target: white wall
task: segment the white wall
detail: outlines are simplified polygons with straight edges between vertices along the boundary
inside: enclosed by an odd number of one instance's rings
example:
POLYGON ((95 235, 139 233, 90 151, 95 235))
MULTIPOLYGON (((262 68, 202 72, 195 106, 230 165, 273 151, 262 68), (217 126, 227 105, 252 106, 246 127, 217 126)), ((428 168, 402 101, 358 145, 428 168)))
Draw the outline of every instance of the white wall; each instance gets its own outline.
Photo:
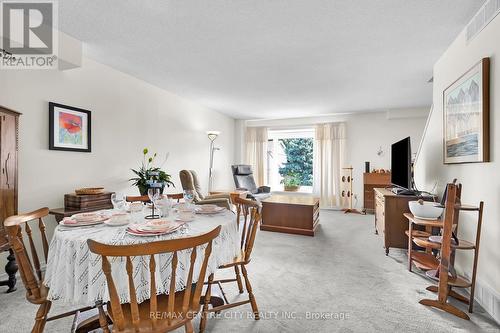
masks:
MULTIPOLYGON (((478 270, 478 289, 477 297, 484 307, 500 322, 500 210, 499 206, 500 198, 500 178, 499 174, 500 166, 498 159, 500 155, 500 120, 498 116, 500 97, 500 68, 497 61, 500 55, 500 16, 498 16, 474 39, 468 44, 465 39, 465 33, 461 33, 437 62, 434 67, 434 109, 430 117, 429 126, 425 135, 421 154, 416 164, 416 182, 424 187, 430 188, 438 181, 438 191, 442 192, 446 183, 456 178, 463 184, 462 197, 464 203, 476 204, 483 199, 485 203, 484 219, 478 270), (491 163, 482 163, 447 165, 443 165, 443 123, 442 96, 443 90, 484 57, 491 57, 491 67, 490 74, 491 78, 490 131, 491 163)), ((470 213, 462 213, 460 220, 459 237, 474 240, 475 215, 470 213)), ((471 269, 471 254, 462 250, 457 256, 457 268, 469 276, 471 269)))
POLYGON ((245 151, 245 120, 237 119, 239 120, 235 120, 235 127, 234 150, 234 160, 235 164, 241 164, 245 162, 244 160, 245 154, 244 149, 245 151))
POLYGON ((370 161, 371 169, 390 169, 390 150, 391 144, 408 136, 411 138, 413 152, 417 151, 425 125, 429 108, 395 110, 380 112, 358 113, 302 118, 248 121, 246 126, 266 126, 272 128, 312 125, 320 123, 345 121, 347 128, 347 161, 346 166, 353 165, 354 186, 353 191, 358 196, 357 208, 363 208, 363 175, 365 167, 365 161, 370 161), (380 146, 384 152, 383 156, 378 156, 377 151, 380 146))
MULTIPOLYGON (((142 156, 142 149, 146 147, 160 155, 170 152, 170 157, 164 169, 171 174, 177 187, 170 192, 182 191, 178 176, 178 171, 184 168, 197 170, 206 191, 208 179, 209 140, 204 133, 208 130, 218 130, 222 132, 215 143, 222 149, 215 154, 215 188, 233 188, 230 167, 234 158, 234 119, 199 106, 152 85, 89 59, 84 59, 83 67, 63 72, 38 70, 0 71, 0 105, 22 113, 20 120, 19 189, 19 210, 23 212, 46 206, 53 208, 63 206, 63 194, 72 192, 78 187, 103 185, 108 190, 123 191, 129 194, 138 194, 138 190, 130 186, 129 178, 133 176, 129 168, 139 167, 142 156), (51 101, 92 110, 92 153, 66 152, 48 150, 48 105, 51 101)), ((51 218, 47 224, 53 226, 54 222, 51 218)), ((6 255, 0 255, 2 261, 6 255)))
POLYGON ((386 113, 374 113, 354 116, 347 120, 347 159, 354 169, 354 191, 358 196, 358 207, 363 207, 363 175, 365 167, 365 161, 370 161, 371 169, 391 169, 391 145, 400 140, 410 136, 412 153, 416 153, 421 140, 426 121, 426 117, 394 118, 388 119, 386 113), (383 153, 380 157, 377 153, 381 146, 383 153))

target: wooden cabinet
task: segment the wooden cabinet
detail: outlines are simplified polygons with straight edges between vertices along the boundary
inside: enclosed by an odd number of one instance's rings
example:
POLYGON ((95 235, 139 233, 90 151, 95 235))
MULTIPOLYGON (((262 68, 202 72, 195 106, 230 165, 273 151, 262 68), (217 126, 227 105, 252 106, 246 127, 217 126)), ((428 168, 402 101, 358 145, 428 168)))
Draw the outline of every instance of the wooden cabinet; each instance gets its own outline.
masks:
POLYGON ((17 265, 13 253, 10 249, 6 234, 4 230, 3 222, 7 217, 17 214, 18 200, 18 137, 19 113, 13 111, 0 106, 0 202, 0 252, 9 251, 8 260, 6 271, 9 277, 7 281, 0 281, 0 285, 6 285, 9 287, 8 292, 14 291, 16 282, 15 275, 17 271, 17 265))
POLYGON ((374 188, 375 208, 375 233, 381 235, 383 238, 383 246, 385 249, 387 255, 391 247, 395 248, 408 249, 408 238, 405 232, 408 230, 408 223, 403 214, 409 212, 408 201, 418 200, 420 198, 431 202, 435 197, 421 197, 402 195, 397 195, 385 188, 374 188))
POLYGON ((387 186, 391 185, 391 173, 364 173, 363 176, 364 187, 363 198, 364 205, 363 205, 365 213, 373 213, 375 209, 375 205, 374 188, 383 188, 387 186))
POLYGON ((263 200, 261 231, 262 230, 296 234, 314 236, 315 231, 319 223, 319 199, 311 196, 287 195, 274 195, 263 200))

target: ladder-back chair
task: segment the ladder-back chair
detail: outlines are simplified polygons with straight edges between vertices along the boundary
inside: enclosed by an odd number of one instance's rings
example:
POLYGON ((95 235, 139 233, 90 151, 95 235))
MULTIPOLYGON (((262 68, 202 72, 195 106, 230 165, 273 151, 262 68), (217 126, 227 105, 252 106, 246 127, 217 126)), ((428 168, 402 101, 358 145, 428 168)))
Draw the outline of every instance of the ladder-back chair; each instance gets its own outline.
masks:
MULTIPOLYGON (((125 200, 128 202, 150 202, 149 196, 148 195, 144 195, 142 196, 126 196, 125 200)), ((172 194, 166 194, 166 195, 169 199, 176 200, 178 201, 176 202, 180 202, 181 199, 183 199, 183 193, 174 193, 172 194)))
POLYGON ((250 303, 256 320, 260 320, 258 308, 249 278, 246 266, 250 262, 257 231, 261 221, 261 202, 240 198, 238 194, 232 193, 231 197, 233 204, 236 205, 236 221, 241 238, 240 243, 240 254, 230 262, 219 266, 219 269, 233 268, 235 272, 235 278, 229 279, 214 280, 214 274, 211 274, 208 279, 208 285, 204 299, 203 312, 200 323, 200 332, 203 332, 206 326, 207 317, 209 312, 219 312, 226 309, 231 308, 250 303), (240 293, 243 293, 243 285, 240 273, 240 267, 242 273, 248 295, 248 299, 234 303, 230 303, 227 298, 222 287, 222 283, 236 282, 240 293), (211 288, 213 284, 217 284, 221 291, 225 304, 209 308, 211 296, 211 288))
MULTIPOLYGON (((74 315, 80 312, 92 309, 94 307, 88 307, 68 312, 51 317, 47 317, 51 307, 51 301, 47 300, 48 288, 43 284, 44 272, 41 265, 42 259, 47 262, 49 246, 45 231, 46 227, 43 221, 44 217, 48 216, 49 212, 49 208, 42 208, 29 213, 11 216, 4 221, 4 225, 7 232, 10 245, 14 252, 19 269, 20 276, 26 289, 26 297, 29 302, 33 304, 39 305, 32 332, 36 333, 43 332, 46 322, 65 317, 74 315), (43 258, 39 257, 33 237, 32 229, 28 222, 37 220, 43 251, 43 258), (23 239, 23 227, 28 240, 30 251, 29 255, 23 239)), ((74 329, 80 329, 76 325, 74 329)))
MULTIPOLYGON (((102 262, 102 269, 106 278, 110 299, 107 305, 110 317, 113 323, 113 332, 141 332, 150 333, 171 331, 184 325, 186 332, 193 332, 192 320, 200 310, 200 298, 204 282, 209 257, 212 250, 212 241, 220 234, 220 226, 205 234, 194 237, 160 241, 142 244, 126 245, 105 245, 89 239, 88 244, 90 251, 101 256, 102 262), (149 256, 150 292, 150 299, 138 304, 133 276, 134 269, 131 257, 144 256, 149 256), (111 270, 110 257, 125 257, 130 303, 121 304, 111 270), (171 265, 171 275, 168 295, 157 295, 155 269, 164 264, 156 261, 155 254, 172 253, 171 265), (190 261, 185 290, 176 293, 176 283, 177 279, 176 272, 178 264, 178 251, 190 250, 190 261), (200 270, 197 281, 193 281, 195 264, 197 257, 197 248, 205 246, 204 254, 202 258, 202 264, 197 266, 200 270)), ((102 307, 99 306, 101 328, 105 332, 110 332, 102 307)))
POLYGON ((126 196, 125 198, 126 202, 141 202, 145 203, 150 202, 149 196, 147 195, 143 195, 141 196, 126 196))
POLYGON ((167 196, 168 198, 173 200, 177 200, 178 204, 180 201, 180 200, 184 198, 184 194, 182 193, 174 193, 170 194, 167 194, 167 196))

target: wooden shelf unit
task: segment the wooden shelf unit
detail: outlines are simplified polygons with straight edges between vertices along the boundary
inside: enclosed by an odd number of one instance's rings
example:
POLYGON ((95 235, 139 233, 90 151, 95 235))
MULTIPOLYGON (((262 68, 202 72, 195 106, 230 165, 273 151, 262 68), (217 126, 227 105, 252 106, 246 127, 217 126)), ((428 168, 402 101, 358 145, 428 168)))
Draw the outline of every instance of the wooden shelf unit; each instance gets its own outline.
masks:
POLYGON ((443 226, 443 221, 439 219, 435 220, 431 220, 416 218, 413 214, 409 213, 404 213, 406 214, 403 214, 408 220, 417 225, 423 226, 426 227, 433 227, 442 228, 443 226))
MULTIPOLYGON (((437 249, 437 250, 441 249, 441 243, 434 242, 429 240, 428 237, 426 237, 412 236, 412 239, 415 244, 420 247, 426 248, 437 249)), ((453 249, 470 250, 475 249, 475 244, 472 243, 465 240, 460 239, 458 245, 454 243, 451 244, 451 248, 453 249)))
MULTIPOLYGON (((425 231, 417 230, 412 230, 412 237, 427 237, 431 236, 431 234, 425 231)), ((409 234, 409 230, 405 231, 406 236, 410 235, 409 234)))
POLYGON ((425 271, 437 269, 439 265, 439 260, 434 256, 430 253, 423 252, 413 251, 410 256, 413 263, 416 266, 420 269, 425 271))
MULTIPOLYGON (((467 288, 471 287, 472 283, 467 279, 464 277, 458 276, 454 277, 448 276, 448 280, 447 283, 450 287, 467 288)), ((439 281, 439 279, 435 277, 436 271, 437 273, 437 268, 435 269, 429 270, 426 272, 426 276, 436 281, 439 281)))
POLYGON ((464 319, 470 319, 467 314, 447 302, 448 297, 452 297, 469 305, 468 311, 472 314, 473 306, 479 247, 484 203, 480 202, 480 206, 463 205, 459 203, 461 191, 461 185, 449 184, 447 202, 443 220, 425 220, 417 218, 409 213, 402 214, 408 219, 409 228, 406 234, 411 240, 408 244, 408 270, 412 270, 412 264, 426 272, 426 276, 438 282, 438 286, 431 286, 426 289, 438 293, 438 300, 425 299, 421 300, 421 304, 435 307, 464 319), (478 212, 478 216, 476 228, 476 237, 475 242, 459 239, 457 245, 452 238, 452 231, 456 230, 460 211, 478 212), (474 250, 474 255, 471 280, 458 276, 450 276, 448 271, 452 270, 455 250, 474 250), (442 235, 441 239, 431 241, 429 238, 432 232, 432 228, 439 228, 442 235), (468 299, 451 288, 470 288, 470 295, 468 299), (425 249, 425 252, 414 250, 412 244, 425 249), (414 225, 425 227, 425 231, 413 229, 414 225), (433 250, 439 250, 439 259, 433 254, 433 250), (439 271, 439 277, 436 276, 439 271))

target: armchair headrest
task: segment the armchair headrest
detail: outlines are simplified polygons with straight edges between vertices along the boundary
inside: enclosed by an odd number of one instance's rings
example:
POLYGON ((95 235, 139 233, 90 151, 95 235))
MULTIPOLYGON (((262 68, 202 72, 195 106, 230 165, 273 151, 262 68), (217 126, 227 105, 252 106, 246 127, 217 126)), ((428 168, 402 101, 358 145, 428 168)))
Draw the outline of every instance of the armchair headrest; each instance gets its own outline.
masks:
POLYGON ((253 174, 252 168, 250 165, 246 165, 240 164, 242 165, 233 165, 232 168, 233 175, 249 175, 253 174))

